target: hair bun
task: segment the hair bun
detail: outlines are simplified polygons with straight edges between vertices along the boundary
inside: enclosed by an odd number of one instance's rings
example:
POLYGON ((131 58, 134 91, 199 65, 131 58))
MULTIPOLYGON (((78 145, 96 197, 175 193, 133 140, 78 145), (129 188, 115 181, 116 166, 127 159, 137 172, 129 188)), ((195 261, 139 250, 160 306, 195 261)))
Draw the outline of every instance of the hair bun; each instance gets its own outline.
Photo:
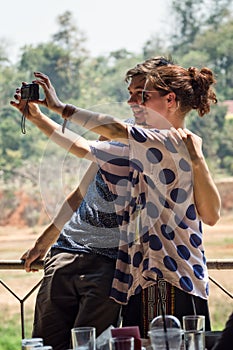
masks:
POLYGON ((196 76, 196 70, 198 70, 194 67, 189 67, 188 70, 190 77, 193 78, 196 76))

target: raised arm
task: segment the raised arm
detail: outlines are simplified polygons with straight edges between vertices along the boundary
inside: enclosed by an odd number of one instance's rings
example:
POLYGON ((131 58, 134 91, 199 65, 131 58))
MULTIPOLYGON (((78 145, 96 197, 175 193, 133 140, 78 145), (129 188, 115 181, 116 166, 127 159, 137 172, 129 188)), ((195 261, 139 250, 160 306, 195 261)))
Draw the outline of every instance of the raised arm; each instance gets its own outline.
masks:
POLYGON ((58 98, 55 89, 51 83, 49 77, 44 74, 39 72, 35 72, 34 74, 36 78, 34 82, 38 84, 43 88, 45 96, 45 100, 38 100, 37 103, 41 104, 60 115, 64 118, 69 118, 72 122, 77 124, 83 127, 96 133, 104 136, 110 139, 120 140, 121 142, 128 143, 127 130, 126 125, 118 119, 108 115, 104 114, 97 113, 82 109, 62 103, 58 98))
MULTIPOLYGON (((67 130, 64 134, 60 125, 49 118, 43 113, 41 111, 38 105, 34 102, 30 102, 27 104, 25 100, 21 100, 21 96, 20 89, 17 89, 15 96, 16 101, 10 101, 11 105, 18 109, 19 111, 25 115, 25 117, 38 127, 45 135, 60 146, 76 156, 80 158, 85 158, 93 161, 93 157, 90 151, 90 146, 91 142, 88 141, 84 138, 69 130, 67 130)), ((43 103, 47 103, 44 99, 43 103)))

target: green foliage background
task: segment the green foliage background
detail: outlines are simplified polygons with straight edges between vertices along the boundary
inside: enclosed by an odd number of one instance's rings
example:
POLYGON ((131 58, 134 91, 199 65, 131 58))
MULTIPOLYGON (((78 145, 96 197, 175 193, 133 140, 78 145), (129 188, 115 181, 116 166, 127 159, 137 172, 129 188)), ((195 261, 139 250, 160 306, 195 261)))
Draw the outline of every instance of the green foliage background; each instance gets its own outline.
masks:
MULTIPOLYGON (((62 178, 62 184, 67 192, 75 187, 82 176, 86 166, 50 143, 35 127, 26 122, 26 135, 21 134, 21 116, 9 103, 13 97, 16 87, 20 86, 22 81, 32 82, 34 71, 41 71, 48 74, 57 91, 58 95, 64 102, 113 114, 124 119, 129 116, 130 111, 125 102, 128 97, 127 86, 124 81, 124 73, 130 68, 147 58, 160 55, 171 56, 175 62, 185 67, 194 66, 200 67, 207 66, 215 72, 217 79, 216 90, 219 102, 218 106, 213 107, 209 115, 201 119, 194 113, 190 113, 186 126, 203 138, 203 150, 214 178, 233 176, 233 118, 226 118, 226 107, 222 102, 233 99, 233 7, 232 0, 170 0, 166 28, 161 28, 160 33, 154 33, 144 44, 140 52, 129 52, 126 47, 99 57, 92 57, 85 47, 85 36, 75 24, 71 12, 67 11, 57 18, 59 29, 48 42, 21 47, 18 63, 11 63, 4 46, 0 43, 0 181, 1 209, 0 224, 4 223, 4 218, 17 204, 15 197, 15 190, 22 189, 30 195, 37 202, 46 197, 47 211, 52 213, 62 199, 64 193, 58 187, 56 180, 61 169, 67 178, 62 178), (40 189, 38 189, 39 175, 43 180, 40 189)), ((19 337, 14 337, 14 333, 18 333, 18 322, 13 318, 10 328, 0 329, 1 348, 5 350, 19 350, 19 337)), ((38 222, 39 208, 29 208, 27 225, 33 226, 38 222)), ((60 117, 50 113, 51 118, 61 123, 60 117)), ((88 133, 88 137, 96 137, 88 133)), ((9 319, 5 324, 9 327, 9 319)), ((82 129, 77 131, 83 133, 82 129)))
MULTIPOLYGON (((130 117, 130 111, 126 103, 128 97, 127 86, 124 81, 125 71, 148 57, 160 55, 171 56, 175 62, 185 67, 194 66, 200 67, 208 66, 215 72, 217 79, 216 89, 219 102, 218 106, 214 106, 209 114, 203 118, 199 118, 194 112, 187 119, 187 127, 202 137, 204 153, 212 173, 216 177, 233 176, 233 170, 232 158, 233 152, 233 118, 226 118, 226 107, 222 102, 232 99, 233 91, 233 9, 232 0, 170 0, 169 22, 166 29, 152 35, 144 44, 140 53, 129 52, 126 47, 103 56, 92 57, 85 48, 85 35, 75 24, 72 13, 68 11, 60 15, 57 19, 59 29, 48 42, 21 47, 18 63, 11 64, 4 49, 0 44, 0 181, 2 189, 9 184, 17 186, 35 185, 40 168, 41 159, 50 163, 49 157, 55 158, 57 163, 63 164, 65 159, 70 173, 77 171, 72 165, 73 157, 67 162, 68 156, 56 147, 50 145, 45 137, 32 125, 26 121, 26 135, 21 134, 21 115, 8 104, 14 95, 15 88, 21 85, 22 81, 31 82, 34 78, 33 71, 41 71, 48 74, 57 91, 59 97, 64 101, 81 107, 93 109, 113 114, 124 119, 130 117)), ((60 123, 60 117, 45 110, 50 117, 60 123)), ((77 184, 78 175, 70 185, 70 187, 77 184)), ((53 181, 48 176, 47 183, 53 181)), ((89 133, 88 137, 97 137, 89 133)), ((82 129, 75 130, 84 133, 82 129)), ((54 175, 51 169, 52 179, 54 175)))

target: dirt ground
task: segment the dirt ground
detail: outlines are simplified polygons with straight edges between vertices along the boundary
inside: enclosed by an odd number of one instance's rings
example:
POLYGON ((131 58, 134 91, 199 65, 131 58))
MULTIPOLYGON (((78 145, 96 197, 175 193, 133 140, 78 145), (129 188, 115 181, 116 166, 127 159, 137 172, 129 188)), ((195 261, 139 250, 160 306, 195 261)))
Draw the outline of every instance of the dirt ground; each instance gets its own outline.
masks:
MULTIPOLYGON (((204 226, 204 241, 207 259, 233 259, 233 212, 232 214, 224 215, 214 227, 204 226)), ((42 231, 44 227, 24 228, 10 226, 0 227, 0 260, 19 260, 21 255, 29 248, 30 248, 37 237, 42 231)), ((42 271, 35 273, 27 273, 23 270, 0 270, 0 279, 16 294, 18 298, 22 300, 36 283, 42 278, 42 271)), ((219 324, 222 326, 229 313, 233 308, 232 299, 210 281, 210 297, 209 301, 212 324, 214 328, 219 328, 219 324)), ((20 306, 20 301, 10 292, 0 285, 0 310, 10 317, 10 315, 19 314, 20 306)), ((229 293, 233 294, 233 270, 209 270, 210 276, 223 286, 229 293)), ((36 292, 25 301, 27 312, 32 313, 36 292)))

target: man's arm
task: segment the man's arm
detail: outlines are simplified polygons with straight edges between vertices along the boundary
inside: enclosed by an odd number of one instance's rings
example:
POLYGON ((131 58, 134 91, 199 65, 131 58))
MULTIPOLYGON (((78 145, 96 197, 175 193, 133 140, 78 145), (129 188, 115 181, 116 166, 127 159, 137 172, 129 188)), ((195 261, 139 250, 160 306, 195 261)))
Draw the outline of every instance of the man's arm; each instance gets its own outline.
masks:
POLYGON ((87 170, 80 183, 78 187, 67 196, 60 209, 56 215, 53 220, 38 238, 35 243, 34 246, 22 255, 21 259, 25 260, 25 270, 28 272, 32 271, 30 267, 31 263, 36 260, 43 259, 49 249, 57 240, 59 236, 61 230, 64 225, 71 217, 73 213, 80 205, 86 193, 87 189, 89 185, 93 180, 95 175, 97 171, 97 167, 95 163, 92 163, 87 170))
POLYGON ((52 223, 57 227, 60 232, 64 225, 69 219, 70 219, 74 211, 78 210, 77 209, 80 205, 85 195, 90 184, 93 180, 97 172, 98 168, 98 167, 95 163, 91 163, 84 175, 78 187, 67 196, 61 207, 56 215, 53 219, 52 223))

